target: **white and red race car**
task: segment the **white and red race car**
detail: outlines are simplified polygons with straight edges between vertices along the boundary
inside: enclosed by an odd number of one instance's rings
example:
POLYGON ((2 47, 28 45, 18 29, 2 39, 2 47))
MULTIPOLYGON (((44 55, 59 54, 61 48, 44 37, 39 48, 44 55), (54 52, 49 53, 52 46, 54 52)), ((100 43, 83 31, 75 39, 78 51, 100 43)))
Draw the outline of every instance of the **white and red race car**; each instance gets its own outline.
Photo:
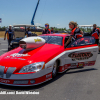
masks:
POLYGON ((78 38, 78 39, 69 44, 65 49, 64 45, 67 40, 68 40, 69 36, 68 34, 45 34, 47 35, 42 35, 34 37, 30 37, 22 39, 19 43, 20 46, 19 47, 0 56, 0 84, 10 85, 17 86, 26 86, 37 85, 47 81, 53 78, 58 74, 56 73, 62 73, 67 70, 73 68, 78 68, 86 66, 91 66, 95 64, 98 52, 98 47, 96 43, 95 45, 95 39, 92 37, 91 36, 78 38))

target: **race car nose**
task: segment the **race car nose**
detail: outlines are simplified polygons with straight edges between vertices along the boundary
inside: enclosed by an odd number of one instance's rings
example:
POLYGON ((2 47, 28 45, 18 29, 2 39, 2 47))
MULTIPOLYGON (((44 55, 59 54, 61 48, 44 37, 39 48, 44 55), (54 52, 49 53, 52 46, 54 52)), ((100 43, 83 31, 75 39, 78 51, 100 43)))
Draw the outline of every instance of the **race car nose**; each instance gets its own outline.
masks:
POLYGON ((10 67, 6 69, 6 67, 4 66, 0 66, 0 78, 3 78, 5 73, 6 73, 6 78, 10 78, 10 77, 15 70, 17 68, 13 67, 10 67))
POLYGON ((15 70, 17 68, 13 67, 9 67, 6 73, 6 78, 10 78, 10 77, 15 70))

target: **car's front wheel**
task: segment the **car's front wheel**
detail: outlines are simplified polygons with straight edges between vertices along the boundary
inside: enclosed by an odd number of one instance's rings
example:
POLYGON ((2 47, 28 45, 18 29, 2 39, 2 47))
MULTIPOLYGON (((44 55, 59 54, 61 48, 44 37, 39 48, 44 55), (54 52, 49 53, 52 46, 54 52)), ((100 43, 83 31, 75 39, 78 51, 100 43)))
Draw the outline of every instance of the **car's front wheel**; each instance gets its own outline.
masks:
POLYGON ((53 66, 52 74, 52 78, 55 78, 58 72, 58 63, 56 61, 53 66))

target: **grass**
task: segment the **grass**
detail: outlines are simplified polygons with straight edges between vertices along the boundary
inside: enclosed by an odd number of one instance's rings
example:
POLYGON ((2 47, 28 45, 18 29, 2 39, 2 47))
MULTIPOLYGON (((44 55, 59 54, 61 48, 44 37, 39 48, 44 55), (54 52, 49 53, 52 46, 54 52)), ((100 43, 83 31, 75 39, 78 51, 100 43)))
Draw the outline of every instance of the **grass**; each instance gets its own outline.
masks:
MULTIPOLYGON (((5 32, 6 31, 0 31, 0 38, 4 38, 5 32)), ((41 35, 43 33, 41 32, 34 32, 38 35, 41 35)), ((15 35, 16 36, 17 36, 16 32, 15 35)), ((32 33, 34 33, 33 31, 32 33)))
POLYGON ((4 38, 5 31, 0 31, 0 38, 4 38))

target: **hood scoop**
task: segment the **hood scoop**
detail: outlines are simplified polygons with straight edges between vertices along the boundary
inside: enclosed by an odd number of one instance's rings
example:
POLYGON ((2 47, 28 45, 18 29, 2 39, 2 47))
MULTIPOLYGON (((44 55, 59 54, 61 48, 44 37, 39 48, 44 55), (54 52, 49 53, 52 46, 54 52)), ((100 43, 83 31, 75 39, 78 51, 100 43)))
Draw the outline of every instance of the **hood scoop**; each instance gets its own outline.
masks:
POLYGON ((39 47, 45 44, 46 41, 42 38, 37 36, 33 37, 28 37, 21 40, 20 39, 19 45, 20 47, 26 50, 31 50, 39 47))

